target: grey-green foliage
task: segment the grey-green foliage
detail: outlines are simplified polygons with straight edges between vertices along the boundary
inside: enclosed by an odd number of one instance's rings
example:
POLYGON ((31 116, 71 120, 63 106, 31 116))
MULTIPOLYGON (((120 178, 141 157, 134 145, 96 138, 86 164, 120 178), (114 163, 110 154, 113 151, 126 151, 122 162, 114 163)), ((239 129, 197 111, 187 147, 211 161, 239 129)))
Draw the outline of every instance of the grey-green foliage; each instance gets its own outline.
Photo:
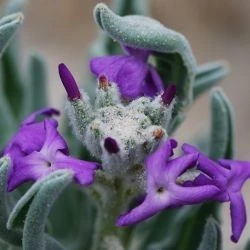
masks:
POLYGON ((6 191, 7 177, 9 165, 9 161, 8 158, 1 158, 0 161, 0 239, 7 243, 11 245, 17 246, 21 246, 22 234, 20 231, 16 230, 9 230, 6 228, 6 224, 8 219, 9 211, 9 207, 7 201, 7 195, 6 191))
POLYGON ((216 221, 213 218, 209 218, 207 221, 203 234, 202 240, 197 250, 220 250, 221 248, 221 231, 219 226, 216 221))
POLYGON ((248 240, 247 244, 245 246, 244 250, 250 250, 250 241, 248 240))
POLYGON ((211 91, 211 116, 212 122, 211 126, 210 147, 210 151, 209 156, 214 159, 225 158, 231 159, 234 155, 234 146, 235 134, 234 136, 235 131, 233 119, 233 114, 231 106, 229 101, 221 89, 216 88, 211 91))
MULTIPOLYGON (((30 206, 25 220, 23 232, 23 248, 27 250, 44 250, 46 245, 46 240, 44 232, 47 219, 51 208, 54 202, 65 187, 71 182, 73 177, 71 172, 67 170, 61 170, 60 172, 58 171, 54 177, 47 181, 43 183, 39 190, 35 196, 30 206)), ((52 249, 58 250, 65 249, 56 241, 52 249)))
POLYGON ((72 173, 67 170, 61 170, 53 173, 42 179, 34 184, 21 198, 14 207, 11 212, 9 216, 7 224, 7 228, 10 230, 14 228, 19 228, 23 226, 22 224, 24 220, 23 245, 24 249, 63 249, 62 245, 57 241, 50 236, 44 233, 45 226, 47 222, 47 218, 49 214, 51 208, 54 202, 58 197, 61 192, 72 180, 72 173))
POLYGON ((227 62, 223 61, 218 61, 216 62, 208 63, 198 66, 196 72, 195 79, 193 87, 193 93, 194 99, 196 99, 206 91, 210 88, 214 86, 227 75, 229 71, 229 67, 227 62))
POLYGON ((31 109, 30 112, 32 112, 46 106, 48 102, 47 93, 46 88, 47 90, 47 74, 46 65, 43 58, 39 55, 39 54, 35 53, 30 56, 29 63, 29 84, 28 88, 30 95, 28 99, 30 100, 29 107, 27 107, 27 109, 31 109))
POLYGON ((22 23, 24 18, 22 14, 20 13, 14 13, 16 14, 12 14, 2 17, 0 20, 0 55, 2 55, 2 54, 18 29, 22 23))

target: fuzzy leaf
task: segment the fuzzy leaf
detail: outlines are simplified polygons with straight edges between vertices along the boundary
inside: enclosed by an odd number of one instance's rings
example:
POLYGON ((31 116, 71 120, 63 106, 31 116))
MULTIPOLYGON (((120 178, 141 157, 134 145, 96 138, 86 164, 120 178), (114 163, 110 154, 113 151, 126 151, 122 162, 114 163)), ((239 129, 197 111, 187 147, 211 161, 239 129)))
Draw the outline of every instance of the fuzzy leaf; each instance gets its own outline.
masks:
POLYGON ((196 71, 195 79, 193 87, 193 93, 194 99, 196 99, 206 91, 216 85, 229 74, 229 67, 226 61, 217 61, 217 62, 213 62, 204 64, 199 66, 198 67, 196 71))
POLYGON ((165 74, 163 75, 162 70, 158 70, 167 86, 171 82, 177 85, 177 91, 178 105, 176 113, 178 112, 192 102, 192 93, 191 84, 193 83, 196 70, 196 61, 194 57, 190 46, 186 38, 182 35, 172 30, 168 29, 158 22, 150 18, 142 16, 129 16, 121 17, 115 14, 104 4, 97 4, 94 11, 94 16, 97 23, 107 34, 115 40, 123 44, 144 49, 155 51, 156 53, 154 54, 157 68, 164 69, 165 74))
POLYGON ((199 250, 220 250, 221 248, 221 233, 220 228, 216 221, 212 218, 210 217, 207 221, 203 234, 202 240, 198 249, 199 250))
POLYGON ((46 90, 47 84, 46 85, 47 79, 46 66, 44 61, 42 57, 37 54, 33 54, 30 58, 29 71, 30 78, 30 82, 28 87, 30 90, 30 94, 31 94, 30 98, 32 103, 31 104, 31 112, 47 106, 47 94, 46 90))
POLYGON ((1 68, 0 69, 0 118, 1 116, 0 123, 0 131, 4 131, 4 133, 1 133, 0 148, 4 148, 3 147, 7 142, 13 132, 14 130, 15 132, 17 122, 12 112, 8 101, 5 95, 4 96, 3 83, 1 68))
POLYGON ((211 113, 212 117, 211 134, 210 148, 210 152, 209 156, 213 159, 226 158, 232 158, 234 154, 234 127, 231 107, 227 98, 223 93, 221 89, 217 88, 211 91, 211 113))
POLYGON ((35 182, 29 189, 20 199, 12 210, 9 216, 9 218, 7 224, 7 228, 10 229, 14 228, 19 224, 18 221, 23 220, 27 214, 23 212, 27 210, 27 206, 28 204, 28 208, 31 203, 31 201, 38 192, 42 187, 44 184, 45 186, 47 182, 59 177, 64 174, 66 174, 64 170, 60 171, 57 171, 52 173, 39 181, 35 182))
POLYGON ((8 44, 13 37, 16 32, 22 23, 24 18, 22 14, 20 13, 15 13, 17 14, 12 14, 4 17, 0 19, 0 55, 2 55, 8 44))
POLYGON ((12 245, 19 246, 21 246, 22 238, 22 234, 20 231, 14 230, 9 230, 6 228, 6 224, 8 216, 8 206, 6 202, 6 187, 7 177, 9 165, 9 159, 7 158, 1 158, 0 161, 0 238, 4 241, 12 245))
MULTIPOLYGON (((3 90, 12 112, 15 117, 22 117, 23 114, 21 112, 23 104, 24 92, 23 88, 24 84, 23 83, 22 72, 18 63, 19 62, 17 41, 15 38, 9 45, 2 57, 1 62, 1 69, 3 84, 3 90)), ((21 13, 13 14, 6 17, 3 17, 0 21, 0 52, 1 50, 1 39, 1 32, 1 21, 4 20, 3 31, 2 31, 4 39, 4 32, 8 32, 7 35, 9 35, 9 40, 7 42, 11 39, 16 31, 23 21, 23 16, 21 13)), ((5 34, 5 38, 8 38, 6 35, 5 34)))
MULTIPOLYGON (((51 208, 54 202, 60 194, 65 187, 71 182, 73 177, 71 172, 67 170, 57 171, 57 177, 56 175, 52 178, 42 184, 39 190, 35 196, 32 202, 28 211, 27 216, 25 220, 23 234, 23 248, 27 250, 34 250, 32 249, 40 250, 44 250, 46 245, 46 241, 44 232, 45 228, 46 221, 49 214, 51 208)), ((64 249, 60 247, 57 248, 56 245, 54 249, 64 249)))

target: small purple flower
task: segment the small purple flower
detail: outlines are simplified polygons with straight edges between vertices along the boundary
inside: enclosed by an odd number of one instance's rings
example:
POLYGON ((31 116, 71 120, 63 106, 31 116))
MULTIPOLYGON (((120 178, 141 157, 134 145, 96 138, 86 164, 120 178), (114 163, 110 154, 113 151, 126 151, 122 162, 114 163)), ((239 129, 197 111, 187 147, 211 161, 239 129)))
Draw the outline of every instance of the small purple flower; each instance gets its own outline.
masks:
MULTIPOLYGON (((246 222, 246 210, 243 197, 242 198, 241 189, 243 185, 248 179, 250 176, 250 162, 241 161, 233 160, 227 160, 223 159, 218 161, 217 163, 211 160, 206 156, 204 154, 200 153, 198 161, 198 168, 203 171, 206 175, 202 175, 198 177, 195 183, 199 185, 202 183, 212 183, 216 184, 221 191, 212 199, 222 202, 230 202, 230 206, 232 225, 232 235, 231 237, 232 241, 236 242, 238 241, 245 226, 246 222)), ((198 152, 198 149, 188 144, 183 144, 183 150, 187 153, 191 153, 198 152)))
POLYGON ((41 110, 30 115, 21 125, 19 130, 4 150, 4 155, 8 155, 11 160, 11 167, 8 180, 8 191, 12 191, 18 186, 27 181, 34 181, 49 174, 50 173, 59 169, 68 169, 73 171, 75 181, 82 185, 88 185, 92 183, 94 178, 94 172, 98 167, 97 163, 79 160, 69 156, 68 148, 65 141, 57 130, 58 124, 56 120, 46 118, 40 122, 36 122, 38 115, 49 116, 60 113, 56 110, 50 108, 41 110))
POLYGON ((147 50, 123 46, 124 51, 126 55, 120 55, 108 56, 93 58, 90 62, 90 69, 93 74, 98 77, 101 75, 105 75, 111 81, 117 83, 118 86, 123 97, 127 98, 132 99, 136 98, 140 96, 155 96, 163 91, 163 84, 161 79, 157 71, 152 65, 147 62, 149 56, 151 52, 147 50))
POLYGON ((174 84, 170 84, 164 91, 162 95, 161 96, 162 100, 165 105, 167 105, 171 104, 171 103, 173 100, 175 96, 176 92, 176 86, 174 84))
POLYGON ((220 191, 215 185, 204 185, 187 187, 177 184, 177 178, 188 169, 195 166, 199 155, 198 153, 188 154, 173 159, 169 159, 173 154, 173 150, 177 145, 176 141, 170 139, 165 142, 151 155, 146 159, 147 181, 147 193, 143 202, 138 206, 127 213, 119 217, 117 223, 118 226, 126 226, 132 224, 137 223, 150 217, 161 211, 171 207, 177 207, 183 205, 203 202, 213 197, 220 191))

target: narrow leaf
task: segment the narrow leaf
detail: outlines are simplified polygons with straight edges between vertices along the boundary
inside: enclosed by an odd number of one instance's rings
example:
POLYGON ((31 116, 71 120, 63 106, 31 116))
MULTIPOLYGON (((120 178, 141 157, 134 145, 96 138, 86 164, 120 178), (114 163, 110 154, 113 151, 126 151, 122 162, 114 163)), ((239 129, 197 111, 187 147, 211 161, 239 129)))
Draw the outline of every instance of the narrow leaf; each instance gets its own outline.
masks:
POLYGON ((7 177, 9 165, 9 159, 7 158, 1 158, 0 161, 0 238, 6 242, 7 242, 12 245, 21 246, 22 236, 21 232, 16 230, 11 230, 11 231, 6 228, 6 224, 8 216, 8 206, 6 200, 6 189, 7 177))
POLYGON ((193 93, 194 99, 198 98, 201 95, 206 91, 216 85, 229 74, 229 67, 227 63, 223 61, 218 61, 216 62, 215 62, 204 64, 198 67, 196 71, 195 79, 193 87, 193 93))
POLYGON ((207 221, 203 234, 202 240, 199 246, 198 250, 220 250, 221 248, 221 233, 220 228, 217 223, 214 219, 210 217, 207 221))
POLYGON ((44 250, 46 245, 46 241, 44 232, 45 228, 46 221, 49 214, 51 208, 54 202, 60 194, 65 187, 72 181, 72 173, 66 170, 62 171, 61 170, 59 175, 43 183, 41 187, 35 196, 31 204, 25 220, 24 226, 23 237, 23 248, 26 250, 34 250, 32 249, 40 250, 44 250))
POLYGON ((63 171, 58 171, 54 172, 42 179, 34 183, 31 187, 20 199, 12 210, 9 216, 7 224, 7 228, 10 229, 14 228, 19 224, 18 221, 23 220, 27 214, 23 212, 27 210, 27 206, 28 204, 28 208, 31 203, 31 201, 44 184, 45 184, 49 181, 55 179, 53 178, 58 178, 58 176, 65 174, 65 173, 64 169, 63 171))
POLYGON ((211 113, 212 119, 211 130, 210 153, 210 157, 214 159, 225 158, 232 158, 234 151, 234 128, 231 108, 228 100, 223 93, 221 89, 217 88, 211 91, 211 113))
POLYGON ((32 103, 31 104, 30 111, 32 112, 39 109, 44 107, 47 106, 47 94, 46 90, 47 84, 46 85, 47 79, 46 66, 44 61, 41 56, 37 54, 33 54, 30 58, 29 71, 30 79, 28 88, 31 96, 30 97, 32 103))

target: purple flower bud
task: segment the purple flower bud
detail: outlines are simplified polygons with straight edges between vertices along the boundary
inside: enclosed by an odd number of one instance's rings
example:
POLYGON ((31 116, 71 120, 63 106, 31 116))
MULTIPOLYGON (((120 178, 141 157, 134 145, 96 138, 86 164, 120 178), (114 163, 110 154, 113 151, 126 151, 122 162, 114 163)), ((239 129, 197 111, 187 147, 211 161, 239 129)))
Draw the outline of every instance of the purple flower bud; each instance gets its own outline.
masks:
POLYGON ((166 88, 161 96, 162 100, 165 105, 169 105, 171 103, 175 96, 176 92, 176 85, 172 84, 171 84, 166 88))
POLYGON ((114 154, 119 152, 120 149, 115 139, 111 138, 112 137, 108 137, 106 138, 105 138, 104 142, 104 146, 106 150, 110 153, 114 153, 114 154))
POLYGON ((59 70, 59 72, 60 78, 68 95, 69 100, 80 99, 81 97, 81 95, 79 89, 75 80, 73 76, 65 64, 61 63, 58 68, 59 70))

